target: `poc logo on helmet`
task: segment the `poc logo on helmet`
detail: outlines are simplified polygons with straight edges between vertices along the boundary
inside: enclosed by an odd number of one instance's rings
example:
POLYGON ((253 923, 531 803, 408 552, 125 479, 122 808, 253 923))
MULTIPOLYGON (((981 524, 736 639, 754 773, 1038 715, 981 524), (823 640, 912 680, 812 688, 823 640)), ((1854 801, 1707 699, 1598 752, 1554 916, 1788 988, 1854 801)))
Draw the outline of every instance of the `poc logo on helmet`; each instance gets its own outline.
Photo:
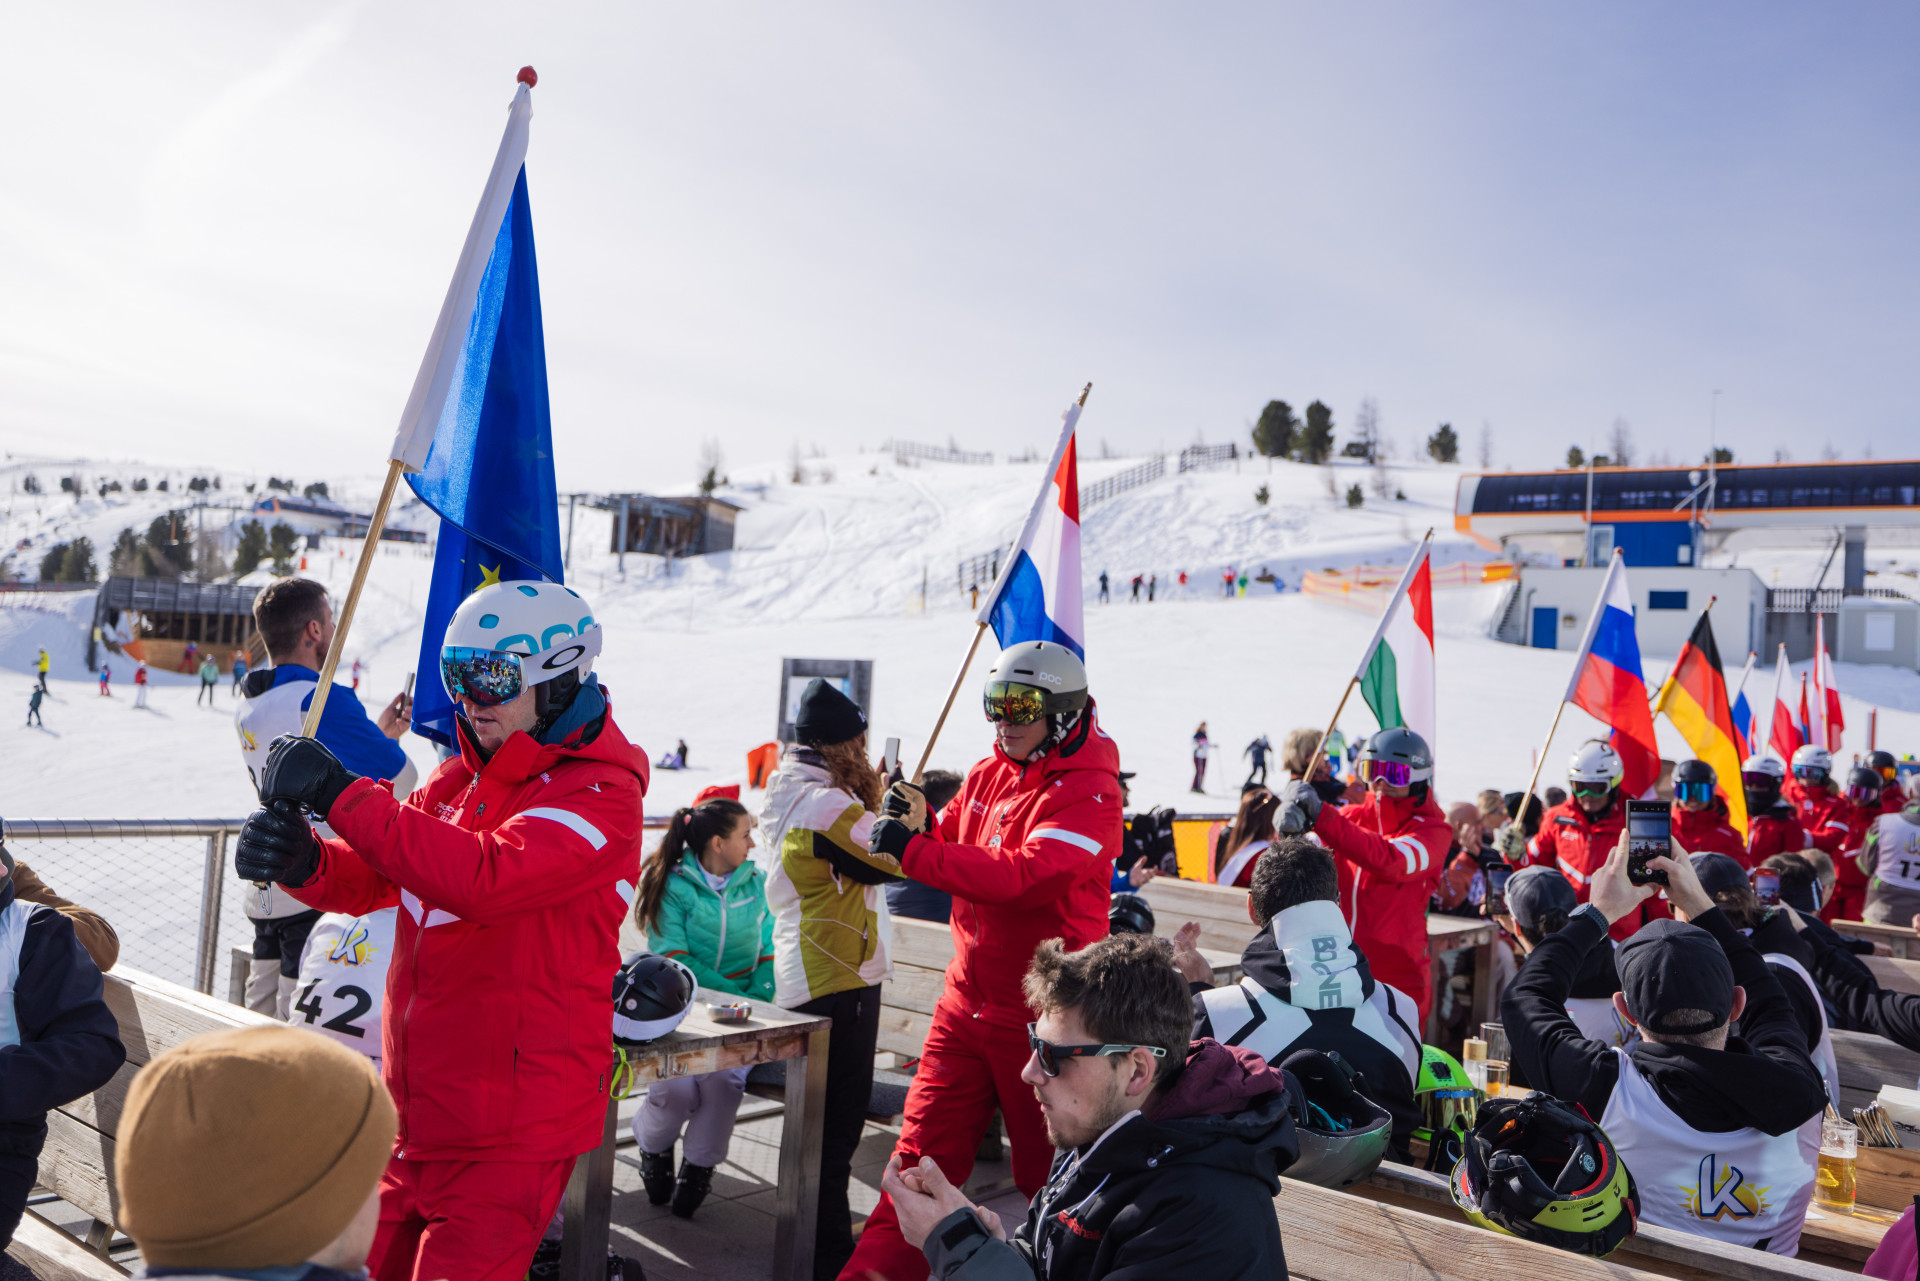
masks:
POLYGON ((1055 686, 1061 686, 1063 683, 1060 677, 1051 673, 1038 671, 1030 672, 1023 671, 1016 674, 1024 676, 1031 676, 1034 680, 1055 686))

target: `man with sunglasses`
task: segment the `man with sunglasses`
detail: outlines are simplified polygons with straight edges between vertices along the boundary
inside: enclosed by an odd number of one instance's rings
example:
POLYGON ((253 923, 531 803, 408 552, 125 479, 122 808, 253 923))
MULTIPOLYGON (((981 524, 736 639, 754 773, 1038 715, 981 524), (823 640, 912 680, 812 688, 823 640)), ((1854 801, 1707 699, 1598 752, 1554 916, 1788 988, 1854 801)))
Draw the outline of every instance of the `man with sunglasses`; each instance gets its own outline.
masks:
POLYGON ((1717 795, 1717 774, 1707 762, 1695 758, 1678 762, 1673 775, 1673 800, 1670 812, 1671 836, 1688 853, 1723 853, 1744 865, 1747 858, 1744 839, 1731 824, 1727 802, 1717 795))
POLYGON ((1299 1083, 1251 1051, 1205 1039, 1190 1042, 1186 992, 1166 941, 1122 934, 1072 953, 1050 940, 1035 953, 1024 987, 1037 1016, 1026 1028, 1029 1051, 1020 1076, 1040 1101, 1047 1137, 1056 1151, 1046 1183, 1032 1199, 1025 1223, 1010 1234, 995 1214, 971 1203, 937 1162, 893 1155, 882 1181, 907 1242, 943 1281, 1094 1281, 1098 1278, 1215 1281, 1287 1276, 1274 1202, 1280 1175, 1297 1157, 1298 1143, 1288 1099, 1299 1083))
MULTIPOLYGON (((1593 878, 1626 827, 1626 799, 1617 786, 1625 771, 1618 755, 1605 740, 1594 739, 1580 745, 1570 757, 1568 775, 1570 794, 1566 800, 1547 809, 1538 833, 1528 845, 1530 864, 1556 867, 1572 884, 1581 903, 1589 901, 1593 878)), ((1671 918, 1668 901, 1657 893, 1638 902, 1631 911, 1611 923, 1609 933, 1616 942, 1623 941, 1650 920, 1671 918)))
POLYGON ((603 634, 586 601, 558 583, 509 581, 481 587, 459 605, 444 634, 440 676, 456 704, 459 750, 402 804, 382 782, 357 776, 314 739, 284 738, 273 745, 260 780, 264 807, 248 818, 237 843, 235 865, 242 877, 279 883, 312 908, 357 914, 399 906, 382 1025, 382 1074, 399 1112, 399 1137, 381 1185, 382 1205, 369 1271, 380 1281, 449 1277, 512 1281, 525 1275, 579 1154, 598 1147, 606 1117, 618 935, 637 885, 648 758, 620 732, 592 668, 603 634), (319 840, 300 811, 326 820, 337 839, 319 840))
POLYGON ((1433 998, 1425 913, 1452 844, 1452 831, 1431 792, 1433 760, 1424 738, 1406 728, 1389 728, 1368 738, 1356 767, 1367 792, 1365 799, 1344 808, 1326 804, 1313 784, 1297 780, 1285 785, 1277 828, 1281 836, 1314 833, 1338 858, 1342 907, 1352 929, 1353 941, 1370 962, 1374 978, 1412 996, 1419 1008, 1419 1026, 1424 1029, 1433 998))
MULTIPOLYGON (((964 1182, 997 1105, 1004 1119, 1015 1183, 1029 1197, 1045 1182, 1050 1154, 1041 1109, 1021 1075, 1031 1053, 1025 1030, 1034 1017, 1023 983, 1036 947, 1052 938, 1075 950, 1109 935, 1110 879, 1124 840, 1118 748, 1099 728, 1083 662, 1073 651, 1053 641, 1010 645, 989 671, 982 704, 994 731, 994 753, 971 769, 958 796, 937 815, 927 814, 920 790, 902 782, 890 790, 869 841, 872 850, 893 855, 911 879, 951 894, 954 954, 906 1104, 898 1151, 909 1165, 930 1156, 956 1185, 964 1182)), ((896 1281, 926 1277, 926 1258, 903 1238, 892 1200, 883 1195, 841 1277, 865 1281, 870 1271, 896 1281)))

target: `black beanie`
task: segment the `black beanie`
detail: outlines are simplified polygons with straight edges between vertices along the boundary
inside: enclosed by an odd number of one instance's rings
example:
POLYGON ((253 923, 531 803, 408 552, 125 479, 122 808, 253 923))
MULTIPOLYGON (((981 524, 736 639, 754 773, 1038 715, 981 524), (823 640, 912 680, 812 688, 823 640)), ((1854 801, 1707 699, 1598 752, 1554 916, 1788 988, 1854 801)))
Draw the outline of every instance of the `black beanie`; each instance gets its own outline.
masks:
POLYGON ((851 741, 866 731, 867 721, 859 706, 825 679, 816 677, 810 681, 802 695, 794 725, 798 741, 804 745, 813 746, 851 741))

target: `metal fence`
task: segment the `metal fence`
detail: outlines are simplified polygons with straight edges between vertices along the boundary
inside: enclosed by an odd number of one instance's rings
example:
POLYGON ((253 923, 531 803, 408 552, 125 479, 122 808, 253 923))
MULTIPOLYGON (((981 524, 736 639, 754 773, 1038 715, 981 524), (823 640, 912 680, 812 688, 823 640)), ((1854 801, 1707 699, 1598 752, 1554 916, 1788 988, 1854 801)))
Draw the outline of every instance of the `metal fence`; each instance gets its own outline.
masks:
POLYGON ((992 465, 993 455, 989 452, 964 451, 951 442, 946 446, 935 446, 906 441, 890 441, 882 446, 883 452, 893 452, 897 463, 904 465, 910 459, 915 459, 971 465, 992 465))
POLYGON ((1164 455, 1155 455, 1144 463, 1106 478, 1091 485, 1082 485, 1079 492, 1079 505, 1082 510, 1131 489, 1158 479, 1166 474, 1166 461, 1164 455))
POLYGON ((1238 457, 1236 445, 1230 443, 1221 445, 1197 445, 1183 448, 1179 454, 1178 469, 1181 473, 1220 466, 1236 461, 1238 457))
MULTIPOLYGON (((1832 614, 1838 612, 1845 593, 1843 588, 1770 588, 1767 592, 1767 610, 1771 613, 1809 614, 1814 613, 1832 614)), ((1910 599, 1899 591, 1881 588, 1865 589, 1862 595, 1873 598, 1903 600, 1910 599)))

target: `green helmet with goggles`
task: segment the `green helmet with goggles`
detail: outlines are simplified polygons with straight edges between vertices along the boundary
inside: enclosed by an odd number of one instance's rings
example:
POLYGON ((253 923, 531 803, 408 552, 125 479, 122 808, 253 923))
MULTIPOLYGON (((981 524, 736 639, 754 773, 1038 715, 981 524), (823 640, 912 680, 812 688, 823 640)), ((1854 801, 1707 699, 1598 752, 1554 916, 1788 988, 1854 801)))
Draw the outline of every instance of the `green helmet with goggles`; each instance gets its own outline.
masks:
POLYGON ((1422 1123, 1413 1134, 1428 1144, 1427 1170, 1448 1169, 1458 1157, 1466 1134, 1473 1124, 1483 1095, 1472 1083, 1458 1060, 1439 1047, 1423 1044, 1419 1073, 1415 1083, 1415 1098, 1422 1111, 1422 1123))
POLYGON ((541 703, 564 706, 591 671, 593 660, 601 651, 602 631, 586 601, 570 588, 544 581, 510 581, 486 585, 465 598, 447 625, 441 653, 441 680, 452 698, 467 697, 480 706, 498 706, 512 701, 529 687, 541 691, 541 703))
POLYGON ((1474 1225, 1597 1259, 1608 1255, 1635 1231, 1639 1212, 1637 1189, 1624 1161, 1600 1127, 1568 1104, 1541 1094, 1527 1098, 1492 1098, 1482 1108, 1449 1180, 1455 1204, 1474 1225))
MULTIPOLYGON (((1046 717, 1072 717, 1088 705, 1088 683, 1084 664, 1072 650, 1053 641, 1019 642, 1003 650, 989 672, 982 698, 987 719, 1025 726, 1046 717)), ((1052 723, 1057 732, 1061 722, 1052 723)))

